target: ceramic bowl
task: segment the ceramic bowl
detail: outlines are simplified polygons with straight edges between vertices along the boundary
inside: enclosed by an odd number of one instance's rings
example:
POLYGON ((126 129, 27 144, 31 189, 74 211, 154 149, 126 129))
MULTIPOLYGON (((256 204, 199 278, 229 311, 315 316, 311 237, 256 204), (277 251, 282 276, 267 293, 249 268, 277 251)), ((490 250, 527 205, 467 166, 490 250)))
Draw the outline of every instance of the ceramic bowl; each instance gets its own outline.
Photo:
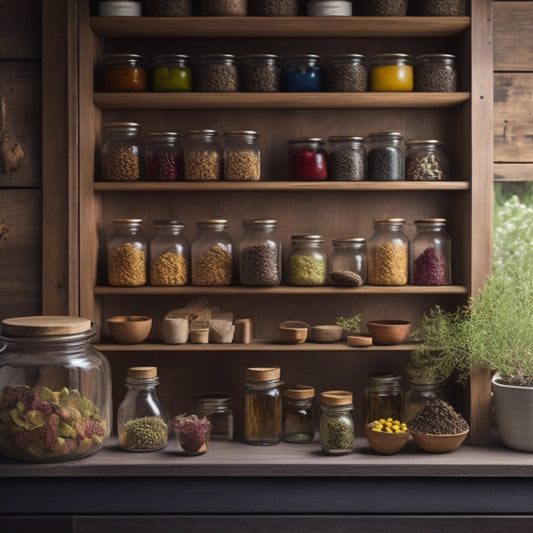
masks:
POLYGON ((367 322, 367 328, 370 335, 373 339, 373 343, 379 345, 394 345, 403 342, 409 333, 411 326, 411 322, 400 320, 376 320, 367 322))
POLYGON ((124 344, 137 344, 143 342, 148 336, 151 330, 152 324, 152 318, 148 316, 115 316, 106 320, 109 330, 111 336, 116 342, 124 344))
POLYGON ((378 453, 384 455, 391 455, 400 452, 408 442, 410 437, 410 433, 408 430, 404 433, 389 433, 374 431, 366 424, 364 428, 364 433, 371 447, 378 453))
POLYGON ((334 325, 318 325, 311 327, 311 340, 315 342, 328 343, 339 341, 342 337, 344 329, 340 326, 334 325))
POLYGON ((466 431, 456 434, 437 435, 427 434, 412 431, 411 434, 417 445, 424 451, 435 453, 445 453, 453 451, 459 447, 463 442, 470 431, 466 429, 466 431))
POLYGON ((364 347, 372 345, 373 341, 372 337, 368 335, 360 334, 362 335, 349 335, 347 338, 347 345, 354 347, 364 347))
POLYGON ((309 332, 310 324, 302 321, 285 321, 279 325, 280 340, 285 343, 290 344, 297 344, 306 342, 309 332))

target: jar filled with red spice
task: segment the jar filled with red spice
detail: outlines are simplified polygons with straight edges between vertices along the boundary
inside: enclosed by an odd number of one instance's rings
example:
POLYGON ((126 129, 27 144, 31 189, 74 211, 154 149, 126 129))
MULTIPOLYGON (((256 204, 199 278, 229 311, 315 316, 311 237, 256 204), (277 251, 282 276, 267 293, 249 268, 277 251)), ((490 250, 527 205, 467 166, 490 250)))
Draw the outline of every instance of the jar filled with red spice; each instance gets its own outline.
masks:
POLYGON ((326 180, 328 176, 327 167, 327 153, 324 147, 325 144, 322 138, 307 138, 305 139, 298 139, 289 141, 289 179, 301 181, 315 181, 326 180))
POLYGON ((183 178, 183 164, 180 146, 178 140, 178 133, 174 132, 152 132, 146 135, 146 181, 175 181, 183 178))
POLYGON ((147 73, 142 56, 137 54, 113 54, 109 55, 105 55, 103 59, 103 68, 104 90, 111 92, 139 92, 146 91, 147 87, 147 73))

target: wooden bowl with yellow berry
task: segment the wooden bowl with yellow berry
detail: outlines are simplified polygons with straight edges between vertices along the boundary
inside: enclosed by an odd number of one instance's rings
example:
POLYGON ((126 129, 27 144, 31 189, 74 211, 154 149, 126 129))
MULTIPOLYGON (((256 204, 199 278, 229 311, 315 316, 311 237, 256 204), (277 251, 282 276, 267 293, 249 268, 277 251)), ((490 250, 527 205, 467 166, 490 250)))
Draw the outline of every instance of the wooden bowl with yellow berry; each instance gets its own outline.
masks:
POLYGON ((390 418, 375 420, 365 425, 364 430, 365 435, 370 445, 375 452, 384 455, 391 455, 399 452, 404 448, 410 437, 410 433, 405 423, 390 418))

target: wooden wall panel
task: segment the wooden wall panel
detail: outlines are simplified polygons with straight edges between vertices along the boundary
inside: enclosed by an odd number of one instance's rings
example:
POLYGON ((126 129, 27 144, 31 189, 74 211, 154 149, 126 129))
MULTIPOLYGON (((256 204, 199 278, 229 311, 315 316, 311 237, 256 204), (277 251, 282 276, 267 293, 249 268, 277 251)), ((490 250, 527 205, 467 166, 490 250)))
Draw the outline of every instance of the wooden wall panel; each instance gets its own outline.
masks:
POLYGON ((41 51, 41 0, 0 0, 0 59, 40 59, 41 51))

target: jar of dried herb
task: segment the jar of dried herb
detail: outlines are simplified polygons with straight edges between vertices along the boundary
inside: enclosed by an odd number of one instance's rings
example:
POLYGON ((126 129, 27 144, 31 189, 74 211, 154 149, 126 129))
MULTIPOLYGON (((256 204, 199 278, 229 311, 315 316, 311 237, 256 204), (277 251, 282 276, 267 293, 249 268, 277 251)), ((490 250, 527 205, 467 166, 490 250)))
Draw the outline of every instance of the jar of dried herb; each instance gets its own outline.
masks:
POLYGON ((111 92, 139 92, 146 91, 147 87, 147 73, 142 56, 135 54, 110 54, 103 57, 103 65, 104 90, 111 92))
POLYGON ((350 391, 336 390, 321 392, 320 397, 322 414, 320 420, 320 442, 323 453, 327 455, 339 455, 351 453, 353 449, 354 441, 354 424, 352 415, 353 409, 353 395, 350 391))
POLYGON ((154 451, 164 448, 168 442, 168 415, 166 409, 157 396, 156 387, 159 383, 159 379, 157 375, 157 368, 152 366, 142 366, 128 368, 125 385, 128 390, 117 411, 118 436, 120 445, 123 449, 130 451, 154 451))
POLYGON ((295 443, 310 442, 314 439, 314 421, 313 404, 315 392, 314 387, 303 385, 283 389, 283 440, 287 442, 295 443))
POLYGON ((209 393, 196 397, 196 412, 200 415, 205 416, 211 424, 210 439, 218 441, 231 441, 233 437, 234 424, 233 423, 233 413, 231 407, 232 399, 230 394, 224 393, 209 393))
POLYGON ((145 143, 141 134, 141 128, 138 123, 130 122, 114 122, 104 125, 103 142, 100 154, 102 179, 106 181, 138 181, 143 179, 144 175, 144 163, 145 143))
POLYGON ((246 369, 246 378, 244 396, 244 439, 247 444, 268 445, 277 444, 282 438, 282 399, 280 390, 283 384, 281 380, 280 367, 251 367, 246 369))
POLYGON ((322 246, 324 240, 321 235, 291 235, 292 248, 289 257, 289 284, 297 286, 318 286, 326 284, 327 278, 327 255, 322 246))
POLYGON ((369 383, 364 392, 365 414, 365 425, 375 420, 391 418, 395 420, 400 420, 403 413, 403 393, 400 386, 401 376, 390 373, 373 373, 368 375, 369 383))

